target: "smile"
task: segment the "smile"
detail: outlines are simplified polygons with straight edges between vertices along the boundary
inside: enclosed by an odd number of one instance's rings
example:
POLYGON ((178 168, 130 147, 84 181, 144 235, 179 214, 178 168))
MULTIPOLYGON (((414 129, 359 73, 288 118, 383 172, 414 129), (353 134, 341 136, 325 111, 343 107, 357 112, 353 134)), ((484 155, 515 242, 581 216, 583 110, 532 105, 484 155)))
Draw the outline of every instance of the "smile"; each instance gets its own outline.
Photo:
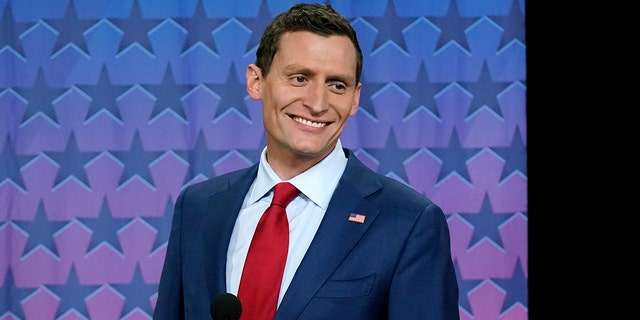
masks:
POLYGON ((321 122, 314 122, 297 116, 293 116, 292 119, 297 122, 308 126, 317 127, 317 128, 326 126, 329 123, 321 122))

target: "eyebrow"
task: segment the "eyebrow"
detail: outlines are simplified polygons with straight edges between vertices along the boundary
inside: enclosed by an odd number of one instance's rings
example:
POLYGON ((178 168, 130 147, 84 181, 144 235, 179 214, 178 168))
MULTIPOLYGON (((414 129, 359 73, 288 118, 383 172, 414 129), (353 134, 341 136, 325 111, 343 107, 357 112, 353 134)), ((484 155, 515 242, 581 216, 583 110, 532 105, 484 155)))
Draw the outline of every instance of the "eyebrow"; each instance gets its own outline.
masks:
MULTIPOLYGON (((309 75, 315 75, 316 73, 312 69, 296 64, 291 64, 284 67, 284 71, 288 73, 299 73, 309 75)), ((335 75, 329 75, 328 79, 334 81, 338 81, 346 83, 349 86, 355 86, 355 77, 351 75, 347 74, 337 74, 335 75)))

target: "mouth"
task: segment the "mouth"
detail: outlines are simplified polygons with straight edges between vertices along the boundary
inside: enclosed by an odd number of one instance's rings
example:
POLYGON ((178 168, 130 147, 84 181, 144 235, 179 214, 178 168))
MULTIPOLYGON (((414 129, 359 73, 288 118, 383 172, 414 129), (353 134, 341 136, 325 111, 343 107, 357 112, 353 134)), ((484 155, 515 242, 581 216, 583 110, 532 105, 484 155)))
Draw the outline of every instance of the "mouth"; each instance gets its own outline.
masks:
POLYGON ((330 122, 317 122, 302 118, 298 116, 292 116, 292 119, 295 121, 304 125, 313 127, 318 128, 324 127, 332 123, 330 122))

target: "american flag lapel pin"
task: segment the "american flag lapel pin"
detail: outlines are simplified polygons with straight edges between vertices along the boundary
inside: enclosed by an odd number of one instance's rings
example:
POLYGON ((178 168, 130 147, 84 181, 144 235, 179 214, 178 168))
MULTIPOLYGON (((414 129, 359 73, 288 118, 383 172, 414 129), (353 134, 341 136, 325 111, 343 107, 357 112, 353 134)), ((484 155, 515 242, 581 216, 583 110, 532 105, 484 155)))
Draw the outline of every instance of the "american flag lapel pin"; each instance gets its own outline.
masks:
POLYGON ((350 213, 348 220, 348 221, 363 224, 365 220, 366 216, 362 214, 354 213, 350 213))

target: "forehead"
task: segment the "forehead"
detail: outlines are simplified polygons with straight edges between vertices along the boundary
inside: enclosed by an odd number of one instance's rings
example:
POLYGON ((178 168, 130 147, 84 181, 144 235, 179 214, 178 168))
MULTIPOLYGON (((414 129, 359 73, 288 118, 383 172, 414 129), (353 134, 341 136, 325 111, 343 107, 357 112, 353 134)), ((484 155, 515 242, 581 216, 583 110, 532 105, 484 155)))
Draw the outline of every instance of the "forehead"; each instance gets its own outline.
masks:
POLYGON ((273 64, 286 65, 290 65, 294 64, 308 67, 323 68, 329 67, 339 69, 341 73, 347 72, 355 74, 357 53, 354 45, 347 36, 339 35, 324 36, 305 31, 286 32, 281 36, 278 50, 275 54, 273 64))

